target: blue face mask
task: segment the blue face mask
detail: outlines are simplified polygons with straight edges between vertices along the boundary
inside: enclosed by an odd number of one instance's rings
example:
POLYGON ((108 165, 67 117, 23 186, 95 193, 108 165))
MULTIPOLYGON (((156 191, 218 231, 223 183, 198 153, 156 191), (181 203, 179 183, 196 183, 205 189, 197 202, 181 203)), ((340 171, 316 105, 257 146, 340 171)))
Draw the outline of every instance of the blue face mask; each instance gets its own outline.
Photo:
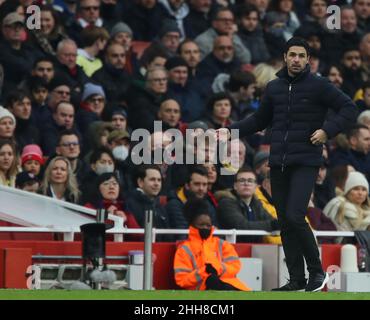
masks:
POLYGON ((207 229, 203 228, 202 229, 198 229, 199 234, 202 239, 205 240, 210 237, 211 233, 211 229, 207 229))

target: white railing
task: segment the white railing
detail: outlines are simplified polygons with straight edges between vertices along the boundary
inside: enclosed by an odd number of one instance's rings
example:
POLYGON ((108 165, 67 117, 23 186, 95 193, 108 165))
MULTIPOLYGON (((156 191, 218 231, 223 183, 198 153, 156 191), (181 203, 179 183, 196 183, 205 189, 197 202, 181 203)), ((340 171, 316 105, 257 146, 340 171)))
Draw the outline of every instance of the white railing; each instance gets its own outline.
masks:
MULTIPOLYGON (((64 241, 73 241, 75 233, 80 233, 80 228, 60 228, 54 227, 50 228, 46 227, 0 227, 0 232, 6 232, 47 233, 63 233, 64 241)), ((214 234, 225 236, 226 240, 232 243, 236 243, 236 236, 256 236, 275 235, 279 235, 278 231, 272 233, 260 230, 257 230, 217 229, 214 234)), ((106 231, 109 234, 114 234, 114 242, 123 242, 123 234, 144 234, 144 229, 131 229, 115 227, 106 231)), ((345 231, 313 231, 316 237, 353 237, 355 232, 345 231)), ((153 242, 156 242, 156 236, 164 234, 180 234, 188 235, 188 229, 159 229, 153 228, 153 242)))

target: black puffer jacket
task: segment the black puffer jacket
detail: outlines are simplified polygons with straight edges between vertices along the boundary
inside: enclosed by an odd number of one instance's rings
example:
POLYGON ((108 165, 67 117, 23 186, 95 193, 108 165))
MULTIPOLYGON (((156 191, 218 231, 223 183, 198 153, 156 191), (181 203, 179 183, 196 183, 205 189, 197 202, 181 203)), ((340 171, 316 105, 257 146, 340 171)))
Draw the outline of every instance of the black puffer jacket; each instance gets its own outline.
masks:
POLYGON ((357 108, 350 98, 334 86, 325 78, 311 74, 308 64, 303 72, 290 82, 286 67, 277 73, 278 78, 269 82, 260 106, 253 115, 231 125, 229 129, 240 129, 239 134, 242 137, 263 129, 272 124, 271 145, 269 164, 272 167, 282 167, 294 165, 319 166, 323 163, 322 152, 322 146, 313 145, 310 140, 310 136, 318 129, 322 129, 327 133, 328 138, 332 138, 356 121, 357 113, 357 108), (324 123, 327 112, 329 108, 335 111, 334 115, 324 123))

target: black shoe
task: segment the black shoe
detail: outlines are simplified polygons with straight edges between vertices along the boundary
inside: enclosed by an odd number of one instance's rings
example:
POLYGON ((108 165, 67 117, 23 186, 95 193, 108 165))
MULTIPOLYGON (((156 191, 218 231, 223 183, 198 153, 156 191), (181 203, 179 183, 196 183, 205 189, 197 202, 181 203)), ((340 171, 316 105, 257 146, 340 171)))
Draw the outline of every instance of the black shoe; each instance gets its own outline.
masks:
POLYGON ((306 286, 306 280, 302 280, 304 281, 290 281, 285 285, 281 287, 272 289, 272 291, 304 291, 306 286))
POLYGON ((306 292, 316 292, 320 291, 324 288, 326 284, 329 280, 329 274, 325 272, 324 273, 316 274, 312 276, 310 275, 308 283, 305 289, 306 292))

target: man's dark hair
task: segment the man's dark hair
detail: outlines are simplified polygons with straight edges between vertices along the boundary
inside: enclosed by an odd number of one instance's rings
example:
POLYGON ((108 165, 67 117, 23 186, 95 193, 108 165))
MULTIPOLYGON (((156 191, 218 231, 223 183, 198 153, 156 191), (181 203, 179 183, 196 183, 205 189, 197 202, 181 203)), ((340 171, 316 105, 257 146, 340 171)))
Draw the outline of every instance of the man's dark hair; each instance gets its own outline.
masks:
POLYGON ((211 22, 212 22, 218 19, 219 13, 221 12, 228 11, 232 13, 233 13, 231 9, 227 7, 219 7, 213 11, 211 17, 211 22))
POLYGON ((55 63, 53 59, 49 57, 45 56, 46 57, 41 57, 37 58, 33 64, 33 69, 35 69, 40 62, 48 62, 52 64, 54 68, 54 63, 55 63))
POLYGON ((216 93, 212 94, 208 101, 206 108, 207 111, 211 112, 213 111, 214 105, 217 101, 224 100, 226 100, 225 99, 230 101, 231 108, 234 109, 235 107, 235 102, 233 98, 229 93, 225 92, 218 92, 220 93, 216 93))
POLYGON ((242 173, 252 173, 256 178, 257 176, 255 172, 251 167, 247 166, 243 166, 243 167, 239 169, 237 173, 235 174, 234 178, 234 182, 236 182, 238 178, 238 176, 242 173))
POLYGON ((180 56, 182 48, 185 44, 189 43, 193 43, 197 45, 199 47, 197 43, 192 39, 188 38, 184 39, 179 45, 178 50, 177 48, 177 52, 180 56))
POLYGON ((284 53, 286 54, 292 46, 297 46, 305 48, 306 52, 309 57, 310 53, 310 49, 309 45, 305 39, 298 37, 292 37, 291 39, 286 42, 284 53))
POLYGON ((227 85, 228 89, 232 92, 236 92, 242 87, 246 88, 250 85, 256 83, 256 79, 253 73, 246 71, 235 71, 230 75, 230 79, 228 84, 227 85))
POLYGON ((31 76, 29 79, 29 88, 31 92, 35 91, 35 90, 43 88, 48 90, 48 84, 47 82, 44 78, 36 76, 31 76))
POLYGON ((184 216, 190 225, 192 225, 195 219, 201 215, 206 215, 210 216, 209 209, 209 207, 206 200, 202 199, 195 198, 191 198, 186 202, 184 206, 183 211, 184 216))
POLYGON ((94 150, 91 155, 89 161, 90 164, 94 164, 95 163, 100 159, 103 154, 108 154, 114 162, 114 157, 110 149, 109 149, 105 147, 101 147, 99 148, 94 150))
POLYGON ((350 139, 352 137, 357 137, 361 129, 369 130, 370 129, 366 126, 361 124, 354 124, 346 133, 347 139, 350 139))
POLYGON ((31 101, 31 97, 30 95, 27 91, 23 90, 15 90, 11 92, 6 96, 5 102, 4 104, 5 108, 12 108, 14 103, 18 102, 22 102, 24 98, 29 98, 31 101))
POLYGON ((151 170, 157 170, 160 174, 162 176, 160 168, 158 165, 150 164, 143 164, 139 166, 138 165, 136 172, 135 176, 134 174, 135 185, 137 186, 137 180, 139 179, 144 180, 147 174, 147 170, 153 169, 151 170))
POLYGON ((72 129, 68 129, 61 131, 58 136, 58 141, 57 139, 58 143, 56 144, 60 145, 61 141, 64 136, 75 135, 77 136, 79 142, 81 142, 81 139, 78 132, 76 130, 72 129))
POLYGON ((237 19, 240 20, 244 17, 245 17, 249 16, 252 12, 256 12, 258 17, 258 20, 260 20, 260 14, 257 7, 255 5, 251 4, 244 4, 243 2, 243 4, 236 6, 235 10, 234 11, 235 14, 237 19))
POLYGON ((208 172, 206 168, 202 165, 194 165, 189 168, 188 169, 187 177, 186 182, 186 183, 190 183, 191 179, 193 174, 198 174, 202 176, 208 177, 208 172))

